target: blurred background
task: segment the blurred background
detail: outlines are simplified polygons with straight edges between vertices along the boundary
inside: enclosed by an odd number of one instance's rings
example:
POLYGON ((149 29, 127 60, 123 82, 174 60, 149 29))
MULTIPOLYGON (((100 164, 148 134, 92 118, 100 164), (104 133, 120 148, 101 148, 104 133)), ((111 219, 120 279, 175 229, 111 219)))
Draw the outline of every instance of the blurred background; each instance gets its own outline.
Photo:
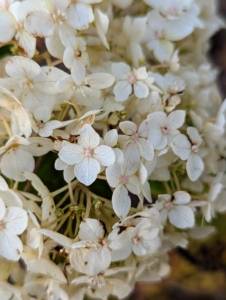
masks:
MULTIPOLYGON (((160 300, 226 300, 226 215, 219 215, 213 220, 212 224, 216 226, 218 232, 210 238, 200 241, 191 241, 188 249, 182 249, 178 248, 170 253, 169 261, 172 268, 170 275, 161 282, 153 283, 138 283, 134 291, 127 300, 147 300, 151 299, 160 300)), ((218 85, 222 95, 222 99, 226 98, 226 28, 216 33, 212 38, 210 42, 210 46, 209 57, 213 65, 219 70, 218 81, 218 85)), ((218 9, 219 13, 226 22, 226 0, 218 0, 218 9)))

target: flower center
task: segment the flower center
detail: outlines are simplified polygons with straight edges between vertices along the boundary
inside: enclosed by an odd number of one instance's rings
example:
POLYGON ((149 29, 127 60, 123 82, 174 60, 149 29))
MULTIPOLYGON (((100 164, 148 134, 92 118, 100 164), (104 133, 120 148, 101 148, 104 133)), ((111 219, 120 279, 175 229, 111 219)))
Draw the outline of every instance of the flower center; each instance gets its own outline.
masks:
POLYGON ((85 152, 85 156, 87 157, 91 157, 92 153, 92 150, 88 149, 86 149, 85 152))
POLYGON ((165 204, 165 207, 169 210, 173 208, 173 204, 169 202, 165 204))
POLYGON ((3 229, 4 227, 4 225, 1 221, 0 223, 0 229, 3 229))
POLYGON ((135 237, 133 240, 134 243, 136 244, 140 242, 140 237, 135 237))
POLYGON ((168 132, 168 128, 167 127, 163 127, 162 130, 163 134, 167 134, 168 132))
POLYGON ((198 145, 197 144, 193 144, 191 148, 193 152, 196 152, 194 153, 198 152, 198 145))
POLYGON ((136 82, 136 77, 134 75, 130 77, 129 80, 130 83, 133 84, 136 82))
POLYGON ((128 184, 129 182, 129 177, 125 176, 122 176, 121 178, 121 182, 124 184, 128 184))
POLYGON ((132 135, 132 139, 135 141, 137 141, 139 138, 138 134, 136 133, 132 135))

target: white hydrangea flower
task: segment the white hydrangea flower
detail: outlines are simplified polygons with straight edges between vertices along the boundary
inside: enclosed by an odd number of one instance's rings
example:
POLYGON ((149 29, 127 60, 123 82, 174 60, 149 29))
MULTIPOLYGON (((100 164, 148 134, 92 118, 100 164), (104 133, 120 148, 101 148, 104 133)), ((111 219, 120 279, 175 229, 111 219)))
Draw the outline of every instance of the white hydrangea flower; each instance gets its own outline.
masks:
POLYGON ((149 94, 149 89, 154 81, 153 77, 149 77, 145 67, 140 68, 136 70, 131 71, 130 67, 124 63, 113 63, 112 66, 112 72, 113 74, 116 78, 117 82, 114 88, 115 100, 121 102, 122 102, 128 99, 132 92, 132 90, 134 91, 134 95, 138 98, 146 98, 149 94))
POLYGON ((27 226, 28 221, 28 217, 26 211, 19 207, 13 207, 13 206, 6 208, 4 202, 0 197, 0 241, 1 239, 0 248, 0 254, 7 259, 15 261, 19 260, 21 254, 23 250, 23 245, 20 239, 17 235, 19 235, 23 233, 27 226))
POLYGON ((190 202, 191 198, 190 196, 187 192, 181 191, 177 191, 171 196, 166 194, 164 195, 159 195, 157 202, 153 205, 160 210, 161 218, 162 218, 162 222, 165 223, 167 219, 168 216, 170 223, 179 228, 186 228, 193 227, 195 223, 194 213, 192 209, 189 205, 186 205, 190 202))
POLYGON ((147 43, 148 48, 153 51, 154 55, 158 61, 163 62, 168 62, 174 51, 174 44, 171 42, 181 40, 191 34, 194 28, 186 22, 180 19, 171 20, 169 21, 162 16, 158 11, 154 9, 148 15, 148 25, 145 39, 147 43))
MULTIPOLYGON (((54 95, 58 93, 58 92, 55 86, 56 82, 65 77, 66 73, 56 68, 52 67, 41 67, 34 61, 28 58, 20 56, 15 56, 8 61, 6 65, 6 72, 11 78, 15 80, 14 87, 14 93, 19 94, 18 99, 22 102, 23 106, 31 112, 35 109, 41 105, 45 107, 50 110, 53 108, 55 97, 54 95)), ((5 78, 1 81, 7 83, 8 79, 9 78, 5 78)))
POLYGON ((187 160, 186 165, 186 169, 190 180, 192 181, 196 181, 201 175, 204 169, 204 164, 202 159, 199 155, 198 153, 199 151, 199 147, 202 142, 202 139, 199 134, 195 127, 188 127, 187 130, 187 136, 180 134, 174 138, 171 144, 172 149, 176 155, 177 155, 183 160, 187 160))
POLYGON ((163 112, 154 112, 148 115, 148 127, 149 131, 148 135, 148 139, 156 150, 160 150, 166 147, 167 145, 170 146, 173 138, 180 133, 177 129, 183 125, 185 120, 185 111, 181 110, 171 112, 168 116, 163 112))
POLYGON ((145 119, 140 125, 138 129, 136 124, 130 121, 128 121, 120 122, 119 127, 121 130, 125 135, 119 135, 118 141, 121 147, 123 148, 128 147, 132 144, 132 145, 135 144, 140 156, 141 157, 149 161, 153 160, 154 156, 154 149, 151 143, 147 140, 148 134, 147 122, 145 119))
POLYGON ((115 155, 112 149, 108 146, 104 145, 100 145, 100 137, 91 126, 87 124, 80 130, 80 135, 77 140, 78 144, 69 144, 65 145, 59 153, 59 156, 62 161, 70 165, 75 165, 74 169, 74 173, 78 180, 87 186, 91 184, 96 180, 97 176, 101 169, 100 166, 109 166, 114 163, 115 159, 115 155))
POLYGON ((131 205, 131 200, 128 194, 128 190, 132 193, 137 195, 140 193, 140 189, 139 180, 136 173, 139 168, 139 155, 137 158, 137 151, 134 152, 132 147, 125 150, 127 151, 123 151, 125 159, 122 165, 115 163, 106 169, 106 175, 109 185, 115 189, 112 196, 112 205, 114 210, 117 215, 121 218, 125 217, 128 213, 130 209, 131 205))

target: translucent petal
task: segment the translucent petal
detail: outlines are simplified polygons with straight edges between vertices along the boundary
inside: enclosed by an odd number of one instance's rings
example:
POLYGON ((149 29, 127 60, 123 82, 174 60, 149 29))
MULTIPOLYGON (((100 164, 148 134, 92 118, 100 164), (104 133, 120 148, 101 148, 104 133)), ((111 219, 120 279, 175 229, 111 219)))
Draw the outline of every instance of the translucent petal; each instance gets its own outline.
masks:
POLYGON ((0 230, 0 241, 1 239, 0 248, 0 254, 4 257, 10 260, 15 261, 19 260, 21 254, 23 249, 23 246, 21 241, 19 237, 11 233, 6 230, 0 230))
POLYGON ((98 161, 91 157, 87 158, 84 158, 79 164, 75 165, 75 169, 74 167, 75 174, 78 180, 87 186, 91 185, 96 179, 97 177, 97 175, 100 171, 100 165, 98 161))
POLYGON ((189 35, 191 34, 194 29, 193 26, 190 25, 179 19, 175 19, 173 20, 168 22, 166 28, 165 26, 164 34, 164 38, 170 41, 178 41, 183 39, 189 35), (179 27, 179 31, 178 29, 179 27))
POLYGON ((167 122, 166 125, 169 130, 173 130, 177 129, 183 125, 184 124, 186 112, 182 110, 178 110, 170 113, 167 118, 167 122))
POLYGON ((124 134, 128 135, 132 135, 137 132, 137 125, 134 123, 130 121, 123 121, 125 122, 120 122, 119 124, 119 128, 121 129, 124 134))
POLYGON ((120 81, 115 85, 114 90, 115 100, 121 102, 122 102, 128 99, 129 96, 132 92, 132 85, 127 81, 120 81))
POLYGON ((16 22, 15 18, 13 16, 9 11, 5 10, 1 10, 0 13, 0 42, 5 43, 9 42, 14 36, 16 32, 16 27, 15 29, 16 22))
POLYGON ((83 148, 92 150, 96 148, 99 144, 100 142, 100 138, 99 136, 93 128, 89 124, 85 124, 87 125, 84 125, 80 132, 80 135, 77 140, 79 145, 83 148))
POLYGON ((179 228, 188 228, 193 226, 195 221, 194 216, 194 214, 192 210, 189 206, 181 205, 175 205, 169 212, 168 216, 169 218, 170 223, 179 228))
POLYGON ((191 146, 190 142, 186 136, 181 134, 178 134, 173 140, 171 144, 172 149, 175 154, 179 156, 182 160, 187 160, 191 152, 191 146))
POLYGON ((57 68, 53 67, 42 67, 41 70, 41 72, 38 77, 35 78, 34 86, 38 89, 44 93, 49 94, 57 94, 57 92, 56 83, 62 79, 66 76, 67 76, 67 73, 57 68))
POLYGON ((86 257, 87 264, 86 269, 87 274, 90 276, 98 275, 99 274, 110 266, 111 262, 111 253, 109 249, 105 246, 104 246, 97 249, 90 249, 87 254, 86 257))
POLYGON ((8 207, 6 211, 6 213, 3 220, 5 227, 7 230, 17 235, 21 234, 26 228, 27 226, 28 221, 28 217, 27 212, 23 209, 19 207, 8 207))
POLYGON ((197 155, 192 153, 189 157, 187 161, 186 166, 187 173, 191 181, 196 181, 201 175, 204 169, 204 164, 201 158, 197 155))
POLYGON ((149 90, 146 84, 140 81, 136 81, 134 84, 134 93, 136 97, 142 99, 142 98, 146 98, 149 94, 149 90))
POLYGON ((70 26, 76 29, 80 30, 84 29, 88 27, 89 23, 93 22, 94 18, 93 11, 92 13, 92 9, 89 5, 79 2, 77 3, 71 3, 67 10, 66 11, 67 17, 67 21, 70 26))
POLYGON ((94 73, 96 74, 92 74, 86 77, 85 80, 90 86, 92 90, 92 87, 98 89, 104 89, 109 87, 113 85, 115 78, 113 75, 106 73, 94 73))
POLYGON ((34 56, 36 48, 36 38, 35 38, 29 34, 26 30, 21 30, 16 32, 15 38, 18 42, 18 46, 23 50, 24 54, 30 58, 31 58, 34 56))
POLYGON ((54 31, 54 20, 51 15, 45 12, 41 11, 32 11, 26 18, 24 24, 24 26, 28 33, 29 33, 33 36, 36 37, 46 38, 52 36, 52 35, 54 31))
POLYGON ((182 191, 178 191, 173 194, 175 198, 175 200, 173 200, 173 203, 176 204, 185 204, 189 202, 190 202, 191 198, 191 196, 186 192, 182 191))
POLYGON ((112 73, 116 78, 117 79, 122 80, 126 80, 128 79, 130 74, 132 74, 130 67, 126 64, 122 62, 118 63, 113 63, 112 66, 112 73))
POLYGON ((128 191, 121 183, 114 191, 112 197, 112 205, 114 210, 116 214, 119 218, 123 218, 126 217, 130 209, 131 205, 131 200, 129 196, 128 195, 128 191))
POLYGON ((111 147, 114 147, 116 145, 118 138, 118 134, 116 129, 113 129, 109 131, 105 134, 104 138, 104 142, 107 143, 105 144, 111 147))
POLYGON ((60 159, 64 162, 70 165, 73 165, 78 163, 82 161, 82 160, 85 156, 84 151, 84 149, 78 145, 73 144, 69 144, 65 146, 60 150, 59 155, 60 159))
POLYGON ((33 156, 29 153, 19 148, 17 148, 16 152, 12 149, 11 149, 5 153, 1 160, 0 165, 2 173, 9 178, 13 179, 17 181, 25 181, 26 179, 22 173, 22 171, 26 170, 32 172, 34 168, 35 164, 33 156))
POLYGON ((109 166, 106 170, 106 174, 107 180, 110 186, 115 188, 116 187, 119 185, 121 176, 122 175, 121 173, 121 169, 118 163, 114 163, 113 165, 109 166))
POLYGON ((4 201, 3 202, 2 198, 0 198, 0 221, 4 218, 6 211, 6 209, 4 201))
POLYGON ((104 238, 105 234, 105 229, 103 223, 99 220, 88 218, 87 219, 83 219, 83 220, 80 224, 79 233, 78 233, 81 240, 89 240, 99 242, 104 238))
POLYGON ((74 59, 72 64, 71 65, 71 74, 73 79, 77 85, 81 85, 85 78, 86 70, 85 65, 78 59, 74 59))
POLYGON ((25 79, 32 79, 39 75, 39 74, 41 71, 41 69, 39 65, 31 59, 20 56, 15 56, 8 61, 6 65, 6 71, 8 75, 16 79, 20 79, 18 80, 25 79))
POLYGON ((115 154, 111 147, 104 145, 100 145, 95 149, 93 153, 93 157, 100 163, 100 165, 104 166, 108 166, 112 165, 115 161, 115 154))

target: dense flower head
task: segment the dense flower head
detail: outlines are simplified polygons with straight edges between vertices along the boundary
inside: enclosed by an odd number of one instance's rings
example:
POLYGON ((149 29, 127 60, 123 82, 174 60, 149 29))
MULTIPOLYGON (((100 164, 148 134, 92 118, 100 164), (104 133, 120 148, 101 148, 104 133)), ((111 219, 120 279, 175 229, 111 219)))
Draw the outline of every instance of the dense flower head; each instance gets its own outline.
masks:
POLYGON ((206 55, 209 37, 223 25, 215 11, 215 1, 187 0, 24 0, 0 0, 0 47, 6 46, 8 53, 0 62, 0 264, 1 298, 29 299, 63 300, 93 298, 106 300, 111 293, 120 299, 127 297, 137 281, 158 281, 169 274, 168 251, 178 246, 186 248, 189 243, 189 237, 200 239, 214 232, 214 227, 205 225, 220 213, 226 211, 225 189, 226 151, 226 101, 222 101, 215 83, 217 71, 213 69, 206 55), (200 227, 197 220, 207 223, 200 227))

